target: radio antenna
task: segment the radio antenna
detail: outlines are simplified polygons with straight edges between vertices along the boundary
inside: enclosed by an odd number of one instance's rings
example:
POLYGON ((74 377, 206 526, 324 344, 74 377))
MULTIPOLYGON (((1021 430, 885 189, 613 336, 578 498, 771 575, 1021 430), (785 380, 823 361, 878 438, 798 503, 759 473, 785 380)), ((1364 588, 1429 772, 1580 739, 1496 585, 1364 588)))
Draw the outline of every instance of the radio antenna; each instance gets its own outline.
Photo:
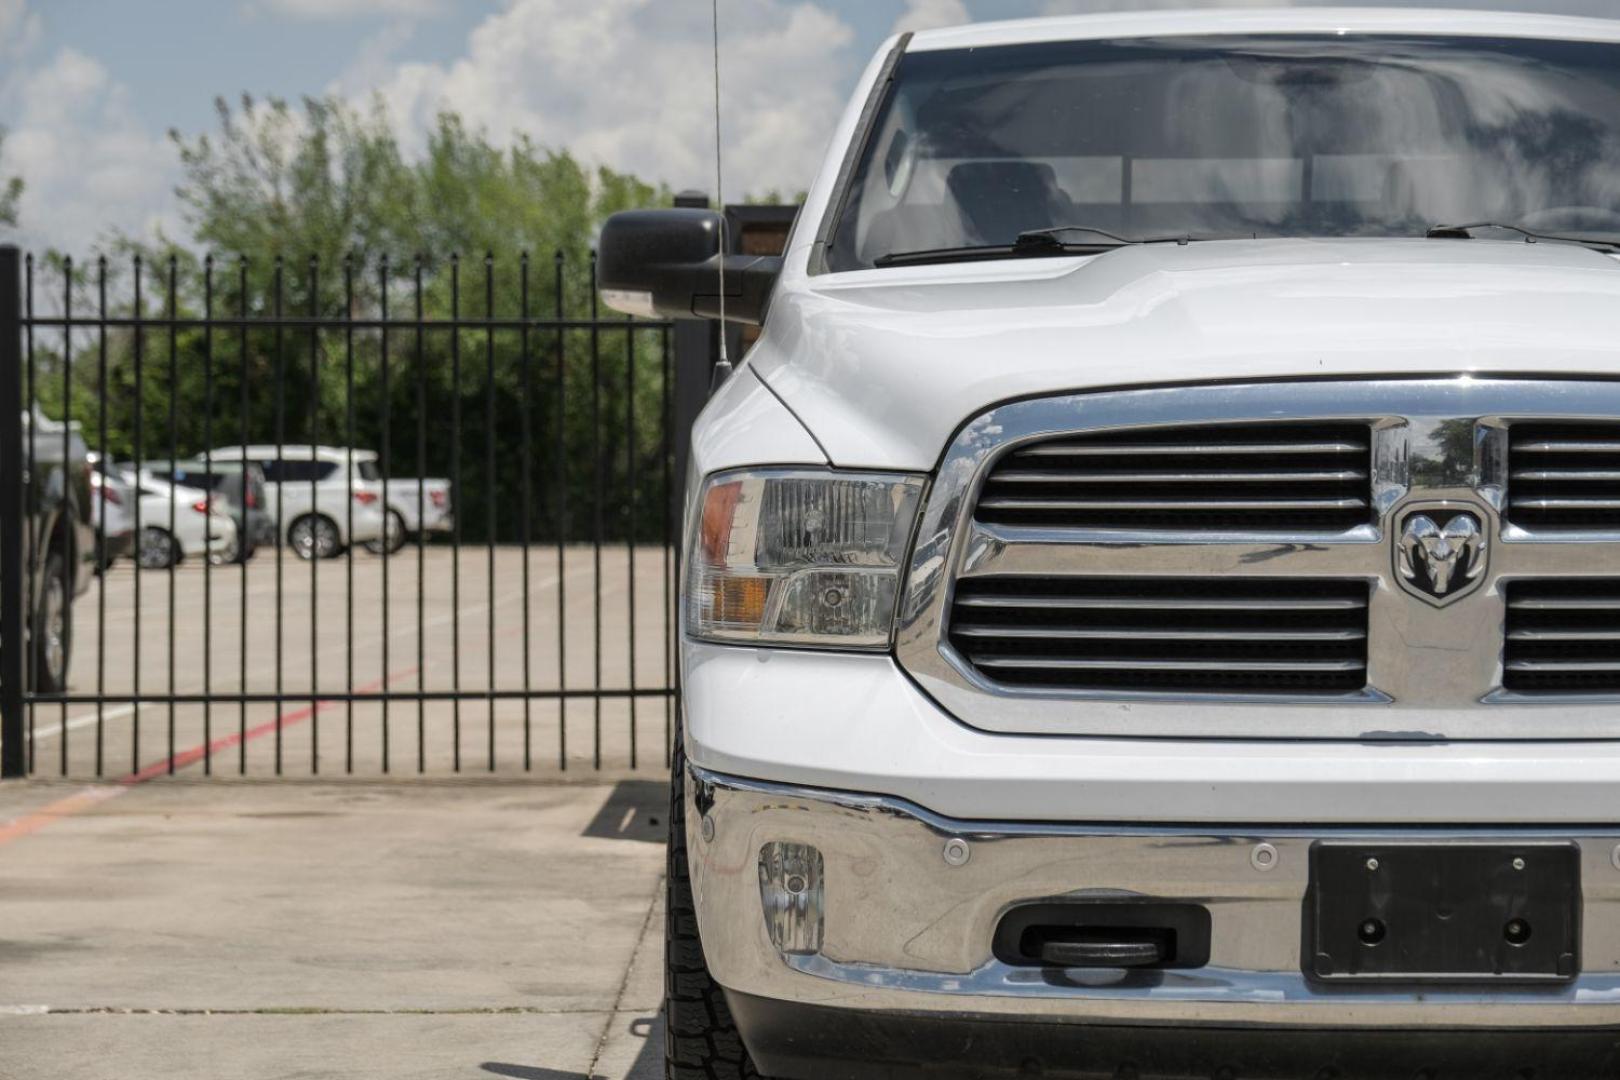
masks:
POLYGON ((721 66, 719 0, 712 0, 715 146, 716 195, 720 216, 719 297, 719 357, 717 375, 723 378, 729 371, 726 318, 726 259, 728 251, 723 172, 723 137, 721 117, 721 66))

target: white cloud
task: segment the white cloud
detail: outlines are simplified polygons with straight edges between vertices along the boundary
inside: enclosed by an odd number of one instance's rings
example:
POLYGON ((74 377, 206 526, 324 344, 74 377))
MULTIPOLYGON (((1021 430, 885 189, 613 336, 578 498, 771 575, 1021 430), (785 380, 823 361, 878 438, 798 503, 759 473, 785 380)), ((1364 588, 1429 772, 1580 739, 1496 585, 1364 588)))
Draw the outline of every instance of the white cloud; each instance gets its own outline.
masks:
POLYGON ((894 25, 893 32, 918 31, 964 24, 973 21, 963 0, 907 0, 906 7, 894 25))
POLYGON ((351 97, 370 93, 371 89, 388 81, 396 65, 395 55, 414 37, 417 23, 409 19, 390 20, 362 41, 358 50, 329 89, 338 95, 351 97))
MULTIPOLYGON (((543 146, 570 150, 583 159, 683 187, 714 188, 711 24, 708 5, 664 0, 514 0, 472 30, 463 55, 452 63, 402 63, 373 87, 387 103, 407 150, 419 146, 439 110, 452 109, 502 144, 524 134, 543 146)), ((722 0, 722 74, 729 194, 776 188, 790 192, 808 186, 847 93, 853 30, 819 4, 797 0, 722 0)), ((361 96, 351 80, 347 92, 361 96)))
POLYGON ((267 13, 303 20, 330 20, 372 16, 395 17, 419 17, 437 14, 445 9, 445 0, 250 0, 245 10, 251 14, 267 13))
POLYGON ((38 13, 27 11, 27 0, 0 0, 0 56, 11 57, 23 55, 35 46, 42 31, 42 23, 38 13))
POLYGON ((176 222, 172 192, 177 176, 175 156, 163 137, 143 130, 124 87, 114 82, 99 61, 67 47, 47 59, 25 56, 9 67, 0 83, 0 114, 8 118, 1 173, 22 175, 27 185, 19 207, 21 241, 33 248, 55 247, 77 254, 87 253, 109 224, 137 233, 163 227, 173 234, 176 222))

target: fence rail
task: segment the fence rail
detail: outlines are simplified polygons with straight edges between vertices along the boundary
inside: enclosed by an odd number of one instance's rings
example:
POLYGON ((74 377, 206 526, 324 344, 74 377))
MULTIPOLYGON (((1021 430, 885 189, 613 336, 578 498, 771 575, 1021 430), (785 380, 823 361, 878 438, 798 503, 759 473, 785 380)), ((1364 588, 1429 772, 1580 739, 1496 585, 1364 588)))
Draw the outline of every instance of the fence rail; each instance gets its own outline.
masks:
POLYGON ((146 775, 184 770, 256 775, 628 768, 666 761, 677 685, 674 653, 677 430, 673 323, 609 318, 597 307, 594 256, 463 260, 231 263, 177 256, 77 264, 0 249, 0 756, 5 774, 146 775), (210 502, 166 484, 170 477, 218 482, 235 458, 263 467, 263 499, 217 487, 210 502), (65 637, 74 655, 63 685, 52 685, 51 644, 64 636, 51 596, 59 574, 69 579, 65 637), (118 544, 126 518, 135 553, 87 576, 73 569, 118 544), (438 532, 428 529, 429 476, 448 480, 449 515, 438 532), (390 514, 420 527, 391 554, 390 514))

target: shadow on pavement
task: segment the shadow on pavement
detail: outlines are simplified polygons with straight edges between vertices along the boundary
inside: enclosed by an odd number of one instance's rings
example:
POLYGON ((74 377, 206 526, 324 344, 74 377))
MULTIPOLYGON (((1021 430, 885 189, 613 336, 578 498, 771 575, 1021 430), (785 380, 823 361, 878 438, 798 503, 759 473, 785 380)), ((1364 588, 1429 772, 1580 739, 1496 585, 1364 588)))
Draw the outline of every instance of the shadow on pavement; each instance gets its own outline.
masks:
POLYGON ((618 783, 582 835, 590 838, 625 840, 661 844, 666 842, 669 787, 667 781, 627 780, 618 783))
POLYGON ((620 1075, 609 1075, 598 1072, 588 1075, 580 1072, 500 1062, 483 1062, 480 1067, 486 1073, 509 1080, 663 1080, 663 1052, 662 1033, 658 1015, 633 1019, 629 1026, 630 1035, 642 1040, 641 1048, 626 1072, 620 1075))

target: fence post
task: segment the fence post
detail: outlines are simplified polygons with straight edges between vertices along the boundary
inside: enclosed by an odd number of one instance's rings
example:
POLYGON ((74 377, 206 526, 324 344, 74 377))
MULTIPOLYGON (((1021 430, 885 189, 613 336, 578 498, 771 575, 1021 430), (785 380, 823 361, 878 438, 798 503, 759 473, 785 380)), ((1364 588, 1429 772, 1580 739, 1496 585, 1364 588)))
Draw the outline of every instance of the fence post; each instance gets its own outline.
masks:
POLYGON ((0 247, 0 777, 23 777, 26 772, 23 677, 26 634, 24 620, 24 475, 22 416, 24 408, 22 389, 21 254, 15 246, 0 247))

